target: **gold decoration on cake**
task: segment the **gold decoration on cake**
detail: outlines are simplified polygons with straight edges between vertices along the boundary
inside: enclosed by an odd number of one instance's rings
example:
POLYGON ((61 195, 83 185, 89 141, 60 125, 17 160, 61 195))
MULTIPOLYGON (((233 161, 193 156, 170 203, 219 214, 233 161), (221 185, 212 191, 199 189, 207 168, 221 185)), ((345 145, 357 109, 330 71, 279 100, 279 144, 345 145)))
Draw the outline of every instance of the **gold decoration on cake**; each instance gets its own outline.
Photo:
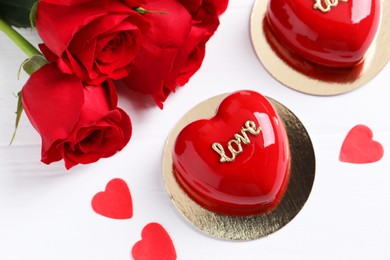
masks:
MULTIPOLYGON (((315 9, 317 9, 324 13, 330 12, 331 8, 335 7, 339 4, 339 0, 319 0, 315 0, 316 2, 313 7, 315 9)), ((348 2, 348 0, 340 0, 342 2, 348 2)))
POLYGON ((234 139, 230 140, 227 144, 227 147, 230 152, 232 156, 230 158, 226 155, 224 147, 219 143, 216 142, 212 144, 212 149, 216 152, 221 156, 220 161, 220 162, 224 163, 225 162, 233 162, 238 154, 242 153, 243 152, 242 143, 246 145, 250 144, 250 140, 247 134, 247 132, 255 136, 259 135, 261 131, 261 127, 257 128, 255 122, 249 120, 245 122, 244 127, 241 128, 241 136, 240 134, 236 134, 234 135, 234 139), (233 145, 234 143, 235 147, 233 145))

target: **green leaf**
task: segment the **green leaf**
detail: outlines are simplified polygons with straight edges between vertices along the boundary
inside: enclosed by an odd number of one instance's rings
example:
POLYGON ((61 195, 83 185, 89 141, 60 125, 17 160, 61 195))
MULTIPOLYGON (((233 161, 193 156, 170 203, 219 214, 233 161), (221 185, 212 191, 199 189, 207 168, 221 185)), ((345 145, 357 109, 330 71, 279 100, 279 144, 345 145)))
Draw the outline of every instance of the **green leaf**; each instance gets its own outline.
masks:
POLYGON ((21 27, 29 27, 30 25, 29 17, 30 11, 33 5, 36 1, 37 0, 0 0, 0 17, 4 19, 8 23, 14 26, 21 27))
MULTIPOLYGON (((22 63, 21 67, 23 67, 24 71, 30 75, 31 75, 42 67, 48 63, 48 62, 43 55, 38 54, 33 56, 32 57, 27 59, 22 63)), ((19 77, 20 72, 20 68, 18 74, 19 77)))
POLYGON ((36 20, 37 14, 38 2, 35 2, 32 7, 29 15, 30 25, 32 28, 36 28, 36 20))
POLYGON ((15 128, 11 141, 10 140, 10 144, 11 146, 16 136, 17 131, 21 117, 23 110, 22 96, 22 92, 20 90, 17 95, 18 99, 17 106, 16 117, 15 124, 15 128))
MULTIPOLYGON (((21 65, 18 72, 18 78, 22 67, 29 75, 33 74, 35 72, 48 63, 48 62, 43 55, 41 55, 37 54, 25 60, 21 65)), ((17 95, 18 98, 16 116, 15 125, 15 129, 12 138, 10 142, 10 146, 12 144, 16 136, 17 131, 21 117, 23 110, 22 96, 22 92, 20 90, 17 95)))

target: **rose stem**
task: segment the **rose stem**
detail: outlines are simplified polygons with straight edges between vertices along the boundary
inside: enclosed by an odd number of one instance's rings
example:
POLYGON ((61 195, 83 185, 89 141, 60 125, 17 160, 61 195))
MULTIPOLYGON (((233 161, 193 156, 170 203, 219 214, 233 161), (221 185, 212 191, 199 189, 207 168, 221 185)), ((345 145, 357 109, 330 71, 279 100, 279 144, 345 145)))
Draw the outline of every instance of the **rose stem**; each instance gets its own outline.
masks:
POLYGON ((3 31, 20 49, 29 57, 31 57, 37 54, 41 54, 42 53, 38 50, 28 41, 13 28, 0 18, 0 31, 3 31))

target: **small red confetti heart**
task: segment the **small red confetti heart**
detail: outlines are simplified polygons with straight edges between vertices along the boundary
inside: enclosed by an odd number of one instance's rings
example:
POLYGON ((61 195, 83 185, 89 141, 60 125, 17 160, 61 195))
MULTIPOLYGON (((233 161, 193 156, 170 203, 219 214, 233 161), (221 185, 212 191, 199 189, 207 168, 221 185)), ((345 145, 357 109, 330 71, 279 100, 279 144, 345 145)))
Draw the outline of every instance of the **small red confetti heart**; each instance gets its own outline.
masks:
POLYGON ((370 128, 364 125, 357 125, 350 130, 345 139, 342 145, 339 157, 339 160, 343 162, 359 164, 370 163, 379 161, 383 157, 384 151, 383 146, 378 142, 373 140, 373 134, 370 128))
POLYGON ((144 227, 141 235, 142 239, 135 244, 132 249, 132 253, 134 260, 173 260, 177 258, 175 249, 171 239, 169 235, 161 225, 157 223, 150 223, 144 227))
POLYGON ((97 193, 93 198, 91 203, 93 209, 96 213, 109 218, 116 219, 130 219, 133 215, 133 211, 132 200, 130 192, 128 187, 125 181, 121 179, 112 179, 106 186, 105 191, 97 193))

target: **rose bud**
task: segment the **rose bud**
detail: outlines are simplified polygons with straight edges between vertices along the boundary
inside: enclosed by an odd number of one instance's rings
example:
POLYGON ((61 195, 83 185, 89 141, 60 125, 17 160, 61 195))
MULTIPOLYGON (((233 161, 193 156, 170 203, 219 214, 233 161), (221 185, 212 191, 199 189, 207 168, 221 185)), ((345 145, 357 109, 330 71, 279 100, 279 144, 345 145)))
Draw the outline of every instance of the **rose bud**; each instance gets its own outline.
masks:
POLYGON ((124 111, 117 107, 117 96, 114 84, 109 80, 97 86, 86 86, 74 75, 65 74, 60 71, 55 63, 50 63, 33 73, 23 88, 22 93, 23 106, 30 121, 42 138, 42 162, 47 164, 64 159, 67 170, 78 164, 86 164, 95 162, 101 158, 109 157, 121 150, 129 141, 132 131, 130 119, 124 111))

